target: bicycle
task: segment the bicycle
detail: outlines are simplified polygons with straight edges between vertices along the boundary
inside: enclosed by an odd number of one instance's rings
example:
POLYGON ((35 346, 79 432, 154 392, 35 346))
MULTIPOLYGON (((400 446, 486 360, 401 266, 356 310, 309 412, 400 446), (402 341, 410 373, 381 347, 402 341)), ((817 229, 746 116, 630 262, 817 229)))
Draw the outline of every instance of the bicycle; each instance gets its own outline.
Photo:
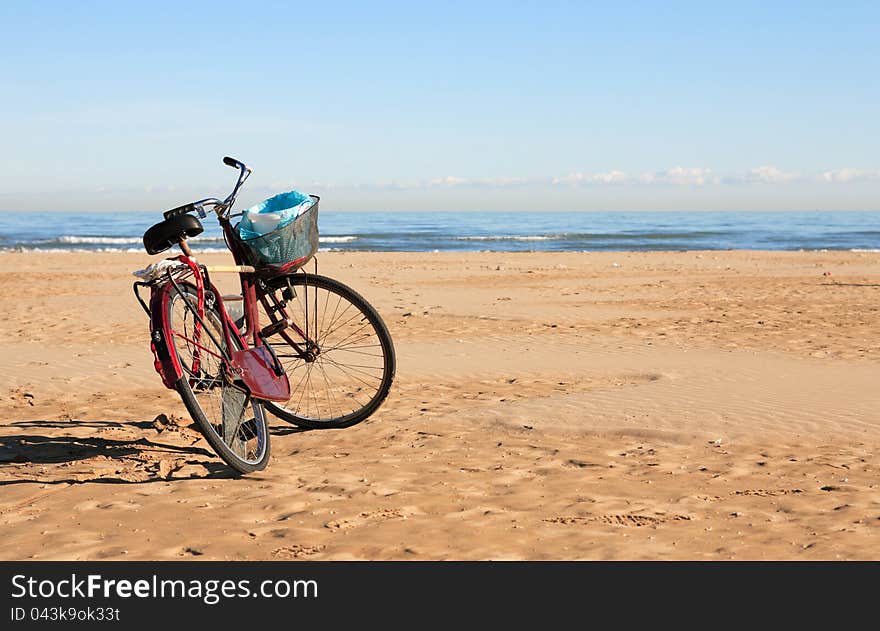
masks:
POLYGON ((210 446, 228 465, 242 474, 264 469, 269 461, 270 444, 266 411, 296 426, 311 429, 351 427, 372 415, 388 396, 396 370, 395 352, 388 330, 378 312, 358 293, 337 280, 316 274, 318 196, 310 196, 314 204, 286 227, 272 233, 273 245, 282 244, 282 260, 268 260, 259 244, 243 239, 233 219, 244 213, 230 213, 236 197, 252 170, 237 159, 225 157, 223 163, 240 171, 234 189, 225 199, 207 198, 164 212, 164 220, 147 230, 142 240, 148 254, 155 255, 178 245, 182 254, 162 260, 136 273, 141 279, 133 284, 135 296, 149 317, 154 366, 166 387, 176 391, 210 446), (202 222, 209 212, 215 212, 235 266, 200 265, 186 241, 204 232, 202 222), (211 281, 211 273, 238 272, 242 295, 222 295, 211 281), (241 315, 234 320, 225 304, 241 301, 241 315), (315 259, 315 273, 304 272, 305 263, 315 259), (141 295, 141 288, 150 289, 149 304, 141 295))

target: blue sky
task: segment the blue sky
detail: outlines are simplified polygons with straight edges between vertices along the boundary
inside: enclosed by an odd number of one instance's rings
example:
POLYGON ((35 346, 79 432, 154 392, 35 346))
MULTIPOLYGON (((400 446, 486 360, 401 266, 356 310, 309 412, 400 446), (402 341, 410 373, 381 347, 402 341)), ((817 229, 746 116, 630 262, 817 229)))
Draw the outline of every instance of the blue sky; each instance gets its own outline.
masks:
POLYGON ((189 2, 7 2, 0 3, 0 30, 5 56, 0 68, 1 210, 148 210, 225 192, 233 172, 219 163, 229 153, 255 166, 244 204, 292 187, 322 195, 324 207, 348 210, 563 210, 667 210, 880 209, 880 3, 487 2, 393 3, 189 2))

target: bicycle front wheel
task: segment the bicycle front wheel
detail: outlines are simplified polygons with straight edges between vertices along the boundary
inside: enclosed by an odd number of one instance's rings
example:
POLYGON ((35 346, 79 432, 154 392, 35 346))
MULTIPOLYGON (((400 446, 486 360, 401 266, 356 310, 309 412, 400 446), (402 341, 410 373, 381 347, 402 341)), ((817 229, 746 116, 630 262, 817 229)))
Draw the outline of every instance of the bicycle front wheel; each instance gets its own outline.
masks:
POLYGON ((172 288, 167 314, 172 334, 171 350, 177 354, 183 373, 175 386, 190 414, 213 449, 229 466, 241 473, 248 473, 266 468, 270 455, 268 426, 262 402, 251 398, 244 388, 230 382, 224 374, 224 353, 227 349, 221 325, 221 316, 212 299, 206 304, 202 327, 196 327, 197 292, 194 287, 182 283, 182 296, 172 288))
POLYGON ((266 289, 260 298, 261 320, 270 322, 263 330, 269 343, 286 369, 291 386, 291 398, 285 402, 266 402, 267 409, 273 414, 297 426, 314 429, 349 427, 366 419, 376 411, 388 395, 395 375, 396 363, 394 348, 386 326, 374 308, 354 290, 335 280, 319 275, 296 273, 266 280, 266 289))

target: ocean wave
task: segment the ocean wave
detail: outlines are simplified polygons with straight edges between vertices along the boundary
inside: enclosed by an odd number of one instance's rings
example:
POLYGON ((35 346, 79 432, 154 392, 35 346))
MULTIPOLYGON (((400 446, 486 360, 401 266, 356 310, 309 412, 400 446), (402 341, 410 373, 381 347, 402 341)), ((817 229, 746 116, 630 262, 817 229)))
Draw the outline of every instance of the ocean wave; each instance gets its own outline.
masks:
POLYGON ((40 241, 40 243, 57 243, 74 245, 79 244, 85 245, 92 244, 137 244, 142 242, 141 239, 133 237, 110 237, 88 236, 81 236, 63 235, 56 239, 52 239, 40 241))
MULTIPOLYGON (((91 248, 73 247, 51 247, 29 246, 17 245, 19 246, 12 246, 0 247, 0 253, 112 253, 138 253, 147 255, 143 247, 95 247, 91 248)), ((204 247, 200 247, 195 254, 206 253, 220 253, 229 252, 228 248, 204 247)))
MULTIPOLYGON (((142 245, 142 237, 114 237, 94 236, 64 235, 54 239, 46 239, 33 242, 34 244, 45 245, 57 244, 64 245, 142 245)), ((359 236, 320 236, 320 241, 324 243, 349 243, 358 240, 359 236)), ((224 241, 223 237, 200 236, 188 239, 192 243, 220 243, 224 241)))
MULTIPOLYGON (((43 245, 56 243, 67 245, 128 245, 143 244, 142 237, 114 237, 92 236, 64 235, 54 239, 46 239, 35 242, 43 245)), ((190 241, 198 243, 223 242, 223 237, 200 236, 189 239, 190 241)))
POLYGON ((454 240, 471 241, 539 241, 563 238, 565 237, 561 235, 529 235, 525 236, 511 235, 492 235, 490 236, 460 236, 454 237, 454 240))
MULTIPOLYGON (((323 213, 320 238, 320 251, 437 251, 624 251, 750 249, 784 250, 835 250, 876 253, 880 247, 880 212, 766 213, 608 213, 596 212, 568 213, 406 213, 381 211, 374 213, 323 213)), ((142 232, 160 218, 144 213, 0 213, 0 251, 24 251, 137 252, 144 256, 141 239, 142 232)), ((222 232, 212 223, 190 243, 197 252, 225 252, 222 232)))
POLYGON ((53 247, 23 246, 22 245, 7 247, 0 247, 0 253, 39 253, 43 254, 62 253, 89 253, 116 252, 133 253, 137 252, 146 254, 142 247, 138 248, 133 247, 129 248, 115 247, 82 248, 72 247, 53 247))
POLYGON ((634 231, 589 233, 575 232, 539 235, 500 235, 478 236, 453 236, 453 240, 472 241, 537 241, 560 240, 574 241, 581 240, 618 240, 622 241, 647 240, 692 239, 721 236, 726 236, 725 232, 714 231, 666 232, 659 230, 657 231, 634 231))

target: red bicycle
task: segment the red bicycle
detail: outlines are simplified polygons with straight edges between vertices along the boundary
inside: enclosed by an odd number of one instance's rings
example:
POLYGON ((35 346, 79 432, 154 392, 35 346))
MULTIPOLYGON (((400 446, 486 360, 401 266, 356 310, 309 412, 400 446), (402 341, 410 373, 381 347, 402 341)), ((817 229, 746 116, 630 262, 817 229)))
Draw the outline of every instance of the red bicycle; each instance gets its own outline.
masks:
POLYGON ((209 444, 226 463, 243 474, 265 468, 271 451, 265 410, 292 424, 309 429, 349 427, 366 419, 376 411, 388 395, 396 369, 395 351, 388 331, 377 311, 354 290, 331 278, 305 272, 302 268, 318 250, 317 217, 319 197, 312 196, 313 205, 286 226, 256 240, 243 239, 233 219, 243 213, 230 213, 236 196, 252 171, 240 161, 225 156, 223 163, 240 171, 235 187, 226 199, 207 198, 164 212, 164 220, 147 230, 142 241, 148 254, 159 254, 177 245, 183 254, 158 262, 135 274, 142 279, 134 283, 134 293, 149 317, 154 365, 166 387, 176 390, 209 444), (208 266, 198 263, 186 240, 203 233, 202 218, 215 211, 235 266, 208 266), (222 296, 211 280, 211 273, 238 272, 242 294, 222 296), (140 295, 141 287, 150 289, 149 302, 140 295), (240 309, 226 309, 233 301, 240 309))

